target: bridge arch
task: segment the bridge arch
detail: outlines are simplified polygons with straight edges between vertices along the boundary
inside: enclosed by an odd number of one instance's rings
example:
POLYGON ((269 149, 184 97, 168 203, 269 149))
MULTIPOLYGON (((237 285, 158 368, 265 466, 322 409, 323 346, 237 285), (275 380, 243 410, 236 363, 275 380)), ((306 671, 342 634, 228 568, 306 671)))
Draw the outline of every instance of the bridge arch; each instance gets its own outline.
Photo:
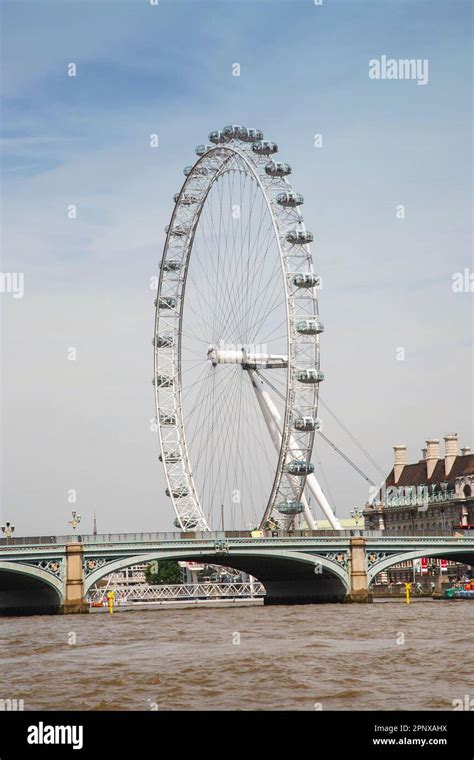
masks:
POLYGON ((451 559, 458 562, 466 564, 474 564, 474 551, 470 551, 465 547, 458 546, 453 548, 439 547, 426 548, 421 549, 396 553, 382 559, 372 565, 368 571, 367 576, 369 586, 376 575, 388 569, 393 566, 403 562, 410 561, 424 557, 428 558, 451 559))
POLYGON ((64 585, 62 580, 48 571, 36 566, 25 563, 9 561, 0 561, 0 608, 1 614, 29 614, 56 611, 64 603, 64 585))
POLYGON ((137 554, 107 562, 94 570, 85 578, 84 591, 85 596, 94 584, 111 573, 119 571, 136 564, 145 564, 155 561, 175 560, 180 561, 198 561, 207 564, 219 565, 245 571, 258 579, 267 590, 266 603, 282 603, 326 601, 343 601, 350 588, 350 581, 346 570, 335 562, 321 555, 292 551, 260 551, 256 548, 247 550, 233 551, 225 554, 188 549, 163 551, 158 549, 147 553, 137 554))

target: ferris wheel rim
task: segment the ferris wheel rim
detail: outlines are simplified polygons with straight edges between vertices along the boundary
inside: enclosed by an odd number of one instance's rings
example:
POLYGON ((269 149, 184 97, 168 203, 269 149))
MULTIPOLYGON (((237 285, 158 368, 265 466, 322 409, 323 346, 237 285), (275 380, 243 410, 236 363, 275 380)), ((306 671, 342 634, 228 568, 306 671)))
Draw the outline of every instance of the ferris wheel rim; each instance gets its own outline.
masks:
MULTIPOLYGON (((263 170, 238 145, 229 143, 213 147, 200 156, 187 175, 177 196, 164 246, 158 285, 155 324, 155 379, 159 370, 160 349, 156 344, 160 326, 160 309, 165 271, 173 226, 183 207, 186 190, 193 186, 197 177, 203 177, 199 172, 214 156, 220 160, 220 164, 204 184, 205 188, 195 210, 191 216, 190 229, 183 246, 182 257, 184 264, 181 288, 179 292, 180 303, 178 320, 174 327, 177 339, 176 386, 173 393, 176 401, 176 428, 179 432, 180 446, 187 477, 194 501, 194 515, 199 528, 210 530, 194 479, 191 458, 189 454, 183 408, 182 347, 185 296, 188 283, 188 274, 196 233, 208 196, 216 182, 229 170, 228 165, 236 156, 242 162, 247 171, 257 183, 271 218, 274 236, 277 246, 285 296, 286 338, 288 357, 286 380, 285 414, 281 434, 281 443, 271 491, 261 522, 262 526, 275 508, 276 495, 281 481, 290 443, 289 421, 293 411, 292 398, 293 391, 291 377, 294 370, 293 364, 295 331, 292 327, 295 311, 290 309, 292 298, 289 286, 289 264, 285 257, 285 250, 282 246, 283 232, 274 209, 275 200, 270 198, 258 169, 263 170)), ((160 445, 167 485, 176 517, 182 529, 186 529, 194 516, 190 516, 174 496, 165 449, 166 440, 160 418, 160 388, 155 384, 155 395, 160 445)), ((293 192, 287 177, 279 177, 289 192, 293 192)), ((303 219, 298 209, 296 222, 305 230, 303 219)), ((313 294, 314 315, 318 316, 317 299, 313 294)), ((312 451, 314 432, 309 437, 308 451, 312 451)), ((319 343, 316 362, 319 367, 319 343)), ((306 245, 307 252, 312 264, 311 253, 306 245)), ((305 489, 302 483, 301 492, 305 489)))

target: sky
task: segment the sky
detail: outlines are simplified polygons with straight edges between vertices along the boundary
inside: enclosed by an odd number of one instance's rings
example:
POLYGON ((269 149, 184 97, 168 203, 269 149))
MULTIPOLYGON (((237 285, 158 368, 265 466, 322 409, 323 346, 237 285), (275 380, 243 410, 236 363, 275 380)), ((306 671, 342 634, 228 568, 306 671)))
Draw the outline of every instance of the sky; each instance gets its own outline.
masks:
MULTIPOLYGON (((2 190, 2 273, 23 273, 24 297, 1 291, 1 396, 2 416, 0 518, 15 523, 17 535, 66 534, 72 508, 82 514, 82 531, 90 532, 95 511, 99 532, 170 530, 174 516, 164 490, 154 418, 152 338, 155 294, 149 283, 157 271, 174 194, 183 183, 182 167, 195 161, 194 146, 207 141, 209 131, 234 123, 260 128, 279 145, 279 157, 293 165, 292 184, 305 197, 304 218, 316 237, 312 249, 316 270, 321 274, 320 309, 325 328, 321 345, 322 399, 387 473, 391 469, 394 443, 407 443, 409 462, 420 458, 425 439, 458 431, 461 445, 473 445, 473 293, 452 289, 456 273, 472 272, 472 156, 471 3, 467 0, 324 0, 320 6, 309 0, 161 0, 154 6, 147 0, 4 0, 2 7, 2 190), (369 60, 382 58, 428 60, 428 81, 369 78, 369 60), (150 148, 150 133, 159 135, 159 147, 150 148), (70 63, 76 64, 76 77, 67 76, 70 63), (76 206, 76 219, 67 218, 70 205, 76 206), (232 76, 234 63, 240 64, 240 76, 232 76)), ((314 457, 322 484, 341 518, 368 499, 368 484, 320 440, 314 457)), ((373 479, 380 476, 331 417, 321 409, 326 434, 373 479)))

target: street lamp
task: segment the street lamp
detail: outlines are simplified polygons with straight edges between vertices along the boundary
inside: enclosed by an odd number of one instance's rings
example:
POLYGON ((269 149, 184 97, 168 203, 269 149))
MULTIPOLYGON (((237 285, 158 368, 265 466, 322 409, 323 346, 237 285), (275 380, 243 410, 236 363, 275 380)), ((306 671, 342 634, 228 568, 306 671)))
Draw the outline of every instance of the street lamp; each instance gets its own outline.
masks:
POLYGON ((72 525, 73 530, 75 530, 77 526, 80 522, 82 518, 76 511, 72 511, 72 520, 68 523, 72 525))
POLYGON ((12 536, 15 530, 15 526, 13 525, 8 521, 6 521, 4 525, 0 526, 3 533, 6 537, 8 540, 12 536))
POLYGON ((357 506, 353 508, 355 509, 350 510, 350 514, 353 519, 357 527, 362 517, 362 514, 357 506))

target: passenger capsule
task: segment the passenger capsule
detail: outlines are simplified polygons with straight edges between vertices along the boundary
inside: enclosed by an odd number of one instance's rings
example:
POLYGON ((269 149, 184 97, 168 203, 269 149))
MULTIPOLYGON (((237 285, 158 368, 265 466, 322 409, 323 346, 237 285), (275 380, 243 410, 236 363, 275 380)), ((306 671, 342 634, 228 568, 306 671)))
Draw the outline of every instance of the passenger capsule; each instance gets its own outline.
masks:
POLYGON ((238 137, 239 131, 243 128, 239 125, 228 125, 223 128, 222 133, 223 137, 227 140, 238 137))
POLYGON ((154 346, 155 344, 159 348, 168 348, 174 346, 174 339, 172 335, 157 335, 155 339, 152 340, 154 346))
POLYGON ((210 150, 214 149, 214 145, 210 144, 206 144, 202 145, 198 145, 195 150, 195 151, 198 156, 202 156, 210 150))
POLYGON ((206 167, 199 166, 195 167, 189 165, 184 168, 183 172, 186 177, 190 175, 193 170, 196 175, 199 175, 204 176, 208 174, 208 171, 206 167))
POLYGON ((293 192, 284 192, 277 195, 276 199, 278 204, 284 207, 295 207, 303 204, 304 200, 303 195, 293 192))
POLYGON ((287 500, 281 502, 277 504, 276 508, 281 514, 288 515, 292 515, 301 514, 304 510, 304 506, 301 501, 293 500, 287 500))
POLYGON ((173 523, 175 527, 181 530, 187 531, 191 531, 195 529, 198 525, 198 521, 192 518, 183 518, 183 528, 182 528, 178 518, 176 518, 173 523))
POLYGON ((179 260, 165 259, 160 262, 160 268, 162 267, 164 272, 171 272, 178 271, 181 267, 181 263, 179 260))
POLYGON ((261 130, 250 128, 242 127, 238 130, 237 137, 244 142, 250 142, 261 141, 263 138, 263 133, 261 130))
POLYGON ((173 196, 173 200, 176 204, 179 200, 179 202, 184 205, 190 205, 194 204, 198 202, 198 198, 196 196, 189 194, 183 194, 180 199, 180 193, 178 192, 173 196))
POLYGON ((269 175, 275 177, 282 177, 291 174, 292 170, 290 165, 286 163, 270 160, 265 166, 265 172, 269 175))
POLYGON ((260 155, 269 155, 278 152, 278 147, 275 142, 262 140, 255 142, 252 146, 252 150, 256 153, 260 155))
POLYGON ((173 414, 164 412, 160 412, 159 419, 160 425, 165 426, 175 426, 176 424, 176 416, 173 414))
POLYGON ((176 308, 176 304, 177 302, 175 298, 171 297, 161 297, 159 301, 159 308, 162 309, 172 309, 176 308))
POLYGON ((314 472, 314 466, 312 463, 305 460, 295 460, 286 465, 285 466, 285 471, 292 475, 306 475, 310 474, 314 472))
POLYGON ((310 319, 306 320, 302 320, 297 322, 295 326, 297 332, 304 335, 316 335, 322 333, 324 330, 324 326, 319 320, 315 319, 310 319))
POLYGON ((165 232, 166 234, 170 233, 170 235, 175 236, 181 237, 186 235, 188 231, 187 228, 182 225, 176 225, 170 229, 170 225, 165 226, 165 232))
POLYGON ((226 141, 226 137, 223 135, 222 131, 218 130, 220 131, 214 131, 210 133, 209 132, 208 138, 211 142, 215 144, 219 144, 226 141))
POLYGON ((292 281, 295 286, 302 288, 311 288, 320 285, 320 277, 314 273, 295 273, 293 276, 292 281))
POLYGON ((159 461, 167 463, 176 463, 180 461, 181 457, 179 451, 176 450, 164 451, 164 458, 162 454, 159 455, 159 461))
POLYGON ((308 231, 304 230, 290 230, 286 236, 286 240, 292 244, 305 244, 313 242, 314 237, 312 233, 308 231))
POLYGON ((168 488, 164 489, 167 496, 173 496, 173 498, 183 498, 189 495, 189 491, 185 485, 181 485, 171 490, 168 488))
POLYGON ((324 380, 324 374, 322 371, 315 369, 304 369, 296 372, 296 379, 300 382, 306 384, 316 384, 324 380))
POLYGON ((321 429, 321 421, 319 418, 315 418, 311 416, 299 416, 294 421, 294 428, 301 432, 315 431, 321 429))
POLYGON ((155 381, 155 377, 152 382, 158 387, 169 387, 173 386, 173 378, 169 376, 163 375, 157 375, 156 378, 156 383, 155 381))

